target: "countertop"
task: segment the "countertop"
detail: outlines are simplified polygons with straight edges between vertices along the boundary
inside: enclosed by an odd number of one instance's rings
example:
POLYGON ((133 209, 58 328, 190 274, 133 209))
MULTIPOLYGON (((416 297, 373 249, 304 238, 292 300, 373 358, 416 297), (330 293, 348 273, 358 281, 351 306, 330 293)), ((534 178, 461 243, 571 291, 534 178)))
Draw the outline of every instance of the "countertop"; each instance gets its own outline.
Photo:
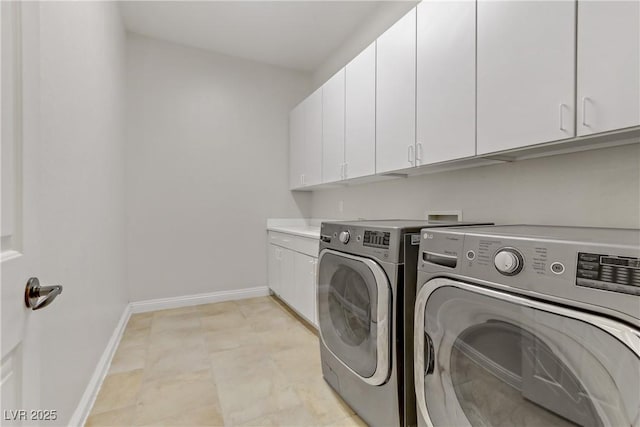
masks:
POLYGON ((267 231, 273 231, 315 239, 320 239, 320 225, 323 220, 315 219, 267 219, 267 231))

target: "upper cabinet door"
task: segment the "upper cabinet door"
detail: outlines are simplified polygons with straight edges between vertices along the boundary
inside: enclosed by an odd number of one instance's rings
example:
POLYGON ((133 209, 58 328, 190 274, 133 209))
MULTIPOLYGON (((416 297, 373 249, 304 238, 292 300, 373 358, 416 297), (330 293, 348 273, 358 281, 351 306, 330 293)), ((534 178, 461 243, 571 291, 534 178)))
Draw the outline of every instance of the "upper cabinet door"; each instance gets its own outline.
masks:
POLYGON ((408 168, 415 165, 415 88, 416 66, 416 9, 414 8, 377 39, 376 122, 376 172, 381 173, 408 168))
POLYGON ((344 152, 345 130, 345 70, 342 69, 324 84, 322 90, 322 183, 335 182, 344 179, 344 152))
POLYGON ((640 125, 640 2, 636 1, 578 1, 578 54, 577 85, 578 95, 577 115, 578 135, 584 135, 640 125))
POLYGON ((475 94, 476 4, 471 1, 440 1, 424 0, 417 7, 417 147, 418 159, 422 158, 422 165, 451 160, 475 155, 475 94))
POLYGON ((554 1, 488 1, 480 0, 477 4, 477 152, 481 154, 568 138, 575 136, 574 124, 575 112, 575 2, 566 0, 554 1))
POLYGON ((290 138, 289 153, 290 189, 296 189, 303 186, 302 177, 304 165, 305 110, 305 102, 303 101, 290 112, 289 119, 289 138, 290 138))
POLYGON ((304 154, 303 185, 305 186, 321 184, 322 137, 322 88, 319 88, 304 101, 305 105, 304 154))
POLYGON ((376 137, 375 133, 376 117, 376 47, 374 42, 362 52, 346 66, 346 93, 345 106, 346 110, 345 135, 345 163, 344 172, 345 178, 353 178, 371 175, 375 174, 375 145, 376 137))

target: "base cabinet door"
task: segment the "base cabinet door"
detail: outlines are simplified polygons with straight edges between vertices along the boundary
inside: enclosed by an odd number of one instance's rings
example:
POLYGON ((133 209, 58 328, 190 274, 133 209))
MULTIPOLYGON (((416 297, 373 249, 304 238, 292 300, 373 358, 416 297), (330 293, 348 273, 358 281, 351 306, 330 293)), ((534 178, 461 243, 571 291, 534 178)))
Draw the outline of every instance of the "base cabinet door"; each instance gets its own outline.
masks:
POLYGON ((295 256, 295 252, 285 248, 281 248, 280 251, 280 296, 284 301, 293 306, 295 306, 296 296, 295 287, 295 271, 294 266, 295 256))
POLYGON ((576 6, 574 1, 477 1, 477 154, 484 154, 575 137, 575 56, 576 6))
POLYGON ((272 244, 268 244, 268 285, 271 291, 276 295, 280 295, 281 291, 280 264, 280 253, 282 249, 276 245, 272 244))
POLYGON ((310 256, 298 253, 295 253, 295 278, 296 294, 294 308, 311 323, 316 324, 315 303, 315 263, 316 259, 310 256))
POLYGON ((577 73, 578 109, 577 123, 578 135, 586 135, 640 125, 640 1, 578 1, 577 73))

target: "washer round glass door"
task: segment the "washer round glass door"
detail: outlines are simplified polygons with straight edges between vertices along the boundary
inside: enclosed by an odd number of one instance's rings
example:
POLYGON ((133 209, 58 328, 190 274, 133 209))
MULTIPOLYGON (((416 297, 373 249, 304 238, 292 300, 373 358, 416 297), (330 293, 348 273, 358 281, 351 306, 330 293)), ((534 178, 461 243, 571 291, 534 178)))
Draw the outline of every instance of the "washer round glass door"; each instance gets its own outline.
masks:
POLYGON ((386 275, 379 264, 370 259, 342 253, 328 249, 321 252, 319 259, 318 276, 318 316, 320 333, 323 343, 338 360, 367 383, 377 385, 384 383, 388 377, 390 364, 389 353, 390 343, 388 321, 390 317, 390 286, 386 275))
POLYGON ((418 292, 415 322, 415 377, 417 401, 420 415, 425 424, 435 426, 574 426, 640 426, 640 332, 620 322, 588 313, 446 279, 439 278, 430 281, 418 292))

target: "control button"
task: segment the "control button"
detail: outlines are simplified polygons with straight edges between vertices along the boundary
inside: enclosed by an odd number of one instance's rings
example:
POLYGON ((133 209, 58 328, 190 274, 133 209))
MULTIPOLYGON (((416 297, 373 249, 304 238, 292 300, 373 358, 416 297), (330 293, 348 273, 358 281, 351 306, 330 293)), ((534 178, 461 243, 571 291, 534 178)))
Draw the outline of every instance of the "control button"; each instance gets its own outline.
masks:
POLYGON ((469 250, 466 254, 467 259, 470 260, 474 260, 476 255, 474 251, 473 250, 469 250))
POLYGON ((344 244, 348 243, 349 239, 350 239, 350 235, 349 231, 342 231, 339 235, 339 241, 344 244))
POLYGON ((551 264, 550 268, 553 273, 556 274, 560 275, 561 274, 565 271, 565 267, 562 263, 558 262, 555 262, 551 264))
POLYGON ((356 239, 358 243, 359 242, 362 240, 362 236, 360 235, 358 235, 356 239))
POLYGON ((599 262, 599 256, 598 254, 580 253, 579 254, 579 261, 594 262, 599 262))
POLYGON ((580 269, 589 270, 593 270, 591 271, 598 270, 600 266, 600 264, 596 262, 587 262, 579 261, 579 263, 578 264, 580 269))
POLYGON ((516 249, 510 248, 504 248, 497 252, 494 258, 494 265, 499 272, 504 275, 510 276, 518 274, 522 270, 524 262, 522 256, 516 249))
POLYGON ((581 278, 592 279, 597 279, 598 277, 598 273, 593 271, 578 269, 577 273, 577 277, 581 278))

